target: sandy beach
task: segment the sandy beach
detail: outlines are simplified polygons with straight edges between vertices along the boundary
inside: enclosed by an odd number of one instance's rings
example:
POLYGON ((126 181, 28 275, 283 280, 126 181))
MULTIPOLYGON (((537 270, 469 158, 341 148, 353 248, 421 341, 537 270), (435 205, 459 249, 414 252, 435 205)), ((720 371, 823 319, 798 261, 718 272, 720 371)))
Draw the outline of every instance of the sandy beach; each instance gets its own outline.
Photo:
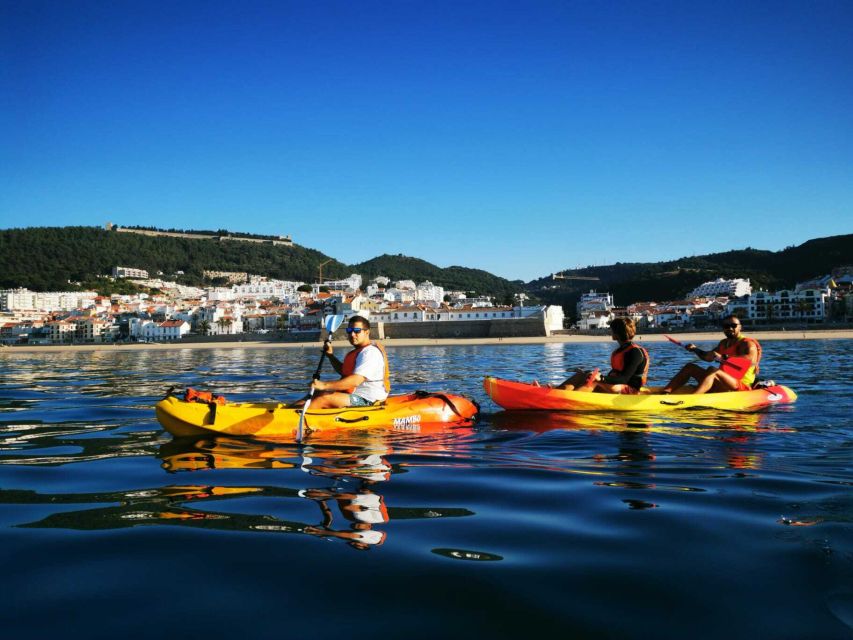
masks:
MULTIPOLYGON (((0 355, 11 356, 18 354, 62 352, 121 351, 194 349, 319 349, 322 342, 311 342, 258 341, 244 340, 240 341, 181 342, 165 343, 52 345, 16 345, 0 349, 0 355)), ((433 339, 386 339, 381 342, 388 347, 426 346, 507 345, 530 344, 609 342, 610 335, 561 335, 546 337, 490 338, 433 339)), ((853 339, 853 329, 820 330, 764 331, 750 332, 746 335, 762 341, 793 340, 853 339)), ((706 332, 680 333, 673 335, 681 342, 716 342, 723 337, 722 332, 706 332)), ((663 334, 638 334, 634 340, 641 343, 666 342, 663 334)), ((343 340, 337 340, 332 345, 345 348, 349 344, 343 340)))

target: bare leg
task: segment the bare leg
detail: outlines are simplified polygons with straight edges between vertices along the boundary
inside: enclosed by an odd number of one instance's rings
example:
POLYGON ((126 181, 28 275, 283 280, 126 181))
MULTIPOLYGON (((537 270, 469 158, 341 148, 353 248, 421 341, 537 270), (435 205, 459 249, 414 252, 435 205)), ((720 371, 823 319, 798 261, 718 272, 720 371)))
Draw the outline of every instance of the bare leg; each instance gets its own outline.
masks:
POLYGON ((575 390, 581 392, 591 392, 595 391, 597 385, 600 384, 597 380, 599 372, 598 367, 592 371, 587 373, 583 381, 580 385, 575 387, 575 390))
POLYGON ((318 409, 333 408, 344 408, 350 406, 350 398, 349 394, 342 392, 320 392, 320 395, 315 395, 310 408, 318 409))
POLYGON ((575 374, 556 387, 556 389, 573 390, 578 387, 585 384, 589 375, 589 372, 581 370, 577 370, 575 374))
POLYGON ((739 386, 738 381, 730 375, 720 370, 714 370, 705 377, 694 392, 696 394, 700 394, 710 392, 721 392, 737 390, 739 386))
POLYGON ((669 393, 685 385, 691 379, 695 379, 700 382, 704 377, 708 375, 708 370, 694 363, 689 363, 681 369, 663 389, 663 393, 669 393))

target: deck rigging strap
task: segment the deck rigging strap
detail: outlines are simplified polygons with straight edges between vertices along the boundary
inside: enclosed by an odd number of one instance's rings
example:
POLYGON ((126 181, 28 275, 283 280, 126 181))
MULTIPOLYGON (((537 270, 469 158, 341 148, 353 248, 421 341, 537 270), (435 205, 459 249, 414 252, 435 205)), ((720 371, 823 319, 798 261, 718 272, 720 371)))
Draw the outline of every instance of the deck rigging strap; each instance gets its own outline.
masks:
MULTIPOLYGON (((435 397, 440 399, 446 403, 455 414, 461 418, 465 419, 465 415, 461 414, 452 401, 445 394, 441 393, 424 391, 425 390, 415 391, 414 395, 419 398, 435 397)), ((471 402, 479 409, 479 405, 472 400, 471 402)))

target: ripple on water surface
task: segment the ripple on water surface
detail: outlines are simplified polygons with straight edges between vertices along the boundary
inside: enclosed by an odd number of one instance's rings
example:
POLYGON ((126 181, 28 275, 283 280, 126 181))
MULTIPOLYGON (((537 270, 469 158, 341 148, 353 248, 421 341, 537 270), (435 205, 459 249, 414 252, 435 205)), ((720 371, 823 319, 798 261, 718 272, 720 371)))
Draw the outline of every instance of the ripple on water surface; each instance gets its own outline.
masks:
MULTIPOLYGON (((619 637, 749 636, 842 638, 852 634, 853 535, 851 398, 844 388, 824 381, 852 377, 852 341, 788 341, 765 345, 764 374, 797 390, 798 404, 759 414, 688 412, 663 416, 513 414, 500 411, 482 394, 482 374, 556 382, 574 367, 607 362, 608 344, 391 348, 389 354, 398 391, 451 389, 475 397, 485 411, 479 425, 430 434, 353 432, 333 442, 266 442, 229 438, 172 439, 156 424, 151 407, 169 386, 211 388, 237 401, 295 398, 302 394, 317 362, 317 350, 196 350, 0 355, 0 526, 8 586, 2 608, 7 629, 39 634, 63 632, 66 620, 77 619, 104 636, 127 631, 127 620, 144 617, 174 633, 215 634, 248 619, 253 634, 315 633, 320 619, 326 629, 346 629, 354 619, 384 633, 505 636, 553 627, 570 636, 619 637), (269 612, 288 610, 285 627, 269 612)), ((655 381, 671 376, 685 358, 678 349, 651 344, 655 381)))

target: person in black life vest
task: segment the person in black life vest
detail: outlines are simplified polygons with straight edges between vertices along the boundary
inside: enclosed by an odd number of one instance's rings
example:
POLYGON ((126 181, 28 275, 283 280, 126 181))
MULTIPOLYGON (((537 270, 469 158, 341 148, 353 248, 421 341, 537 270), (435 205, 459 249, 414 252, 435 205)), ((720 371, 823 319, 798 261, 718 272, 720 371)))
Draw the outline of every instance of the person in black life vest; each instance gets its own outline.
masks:
POLYGON ((689 344, 684 347, 705 362, 722 362, 725 358, 735 356, 748 358, 751 365, 744 375, 739 379, 716 367, 703 367, 694 363, 689 363, 682 368, 662 390, 663 393, 671 393, 688 383, 691 379, 695 379, 699 384, 693 393, 734 391, 751 389, 756 377, 761 356, 761 347, 755 339, 745 337, 741 334, 742 324, 736 316, 730 315, 722 319, 723 331, 726 337, 720 341, 715 349, 708 351, 701 350, 694 344, 689 344))
POLYGON ((342 377, 336 381, 314 380, 312 384, 315 391, 312 408, 340 408, 354 406, 368 406, 386 399, 390 390, 389 373, 387 356, 382 345, 370 341, 370 322, 362 316, 354 316, 349 319, 346 331, 348 339, 353 348, 342 361, 337 358, 330 343, 324 345, 325 352, 334 369, 342 377))
POLYGON ((575 374, 556 388, 568 390, 591 391, 607 393, 636 394, 645 385, 650 361, 646 350, 632 342, 636 332, 635 323, 629 318, 617 318, 610 323, 611 337, 620 344, 611 355, 611 371, 605 376, 600 376, 598 369, 591 371, 577 370, 575 374))

